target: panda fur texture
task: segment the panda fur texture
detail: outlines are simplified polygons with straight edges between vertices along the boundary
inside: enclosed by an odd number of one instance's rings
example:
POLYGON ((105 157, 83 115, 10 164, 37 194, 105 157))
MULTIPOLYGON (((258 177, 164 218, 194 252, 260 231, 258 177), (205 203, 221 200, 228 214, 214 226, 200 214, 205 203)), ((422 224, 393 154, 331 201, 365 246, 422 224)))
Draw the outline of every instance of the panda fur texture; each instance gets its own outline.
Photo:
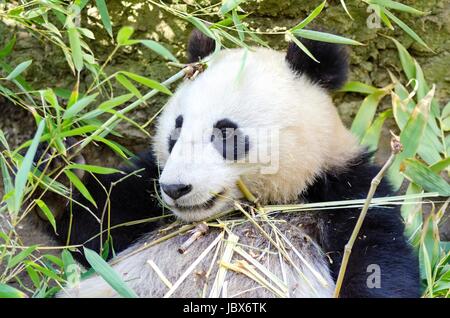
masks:
MULTIPOLYGON (((287 54, 264 48, 256 48, 245 53, 243 49, 223 50, 213 55, 215 41, 194 30, 188 45, 190 63, 210 56, 208 68, 193 80, 184 80, 159 117, 152 148, 135 158, 122 170, 127 173, 141 171, 124 179, 122 174, 85 176, 84 182, 97 203, 97 209, 81 196, 77 198, 102 219, 106 196, 103 188, 109 189, 112 182, 123 179, 112 188, 110 199, 110 225, 161 215, 164 211, 157 199, 156 189, 162 187, 161 196, 177 217, 186 222, 199 221, 233 207, 233 200, 243 199, 235 183, 240 177, 260 199, 262 204, 289 204, 357 199, 365 199, 372 179, 380 168, 371 163, 371 155, 360 147, 356 139, 343 125, 327 91, 339 88, 345 82, 348 69, 346 49, 338 45, 300 39, 321 64, 314 62, 294 44, 290 44, 287 54), (249 127, 276 127, 279 132, 279 167, 275 174, 263 174, 258 163, 240 164, 239 160, 264 146, 261 140, 258 144, 249 127), (214 128, 233 128, 244 147, 244 153, 234 153, 231 161, 215 148, 213 140, 199 139, 200 133, 214 128), (210 160, 186 160, 185 154, 195 143, 204 145, 193 156, 210 160), (169 139, 178 128, 178 140, 169 139)), ((360 211, 359 207, 324 211, 280 214, 278 218, 287 221, 278 228, 295 246, 287 251, 297 268, 269 253, 259 261, 279 277, 284 277, 289 288, 288 297, 331 297, 344 250, 360 211)), ((403 235, 404 225, 398 208, 373 207, 369 211, 352 252, 340 297, 420 297, 418 261, 403 235), (381 273, 381 288, 367 287, 368 266, 372 264, 380 265, 381 273)), ((181 235, 127 257, 123 257, 157 236, 162 223, 146 223, 111 229, 115 251, 122 260, 112 266, 140 297, 163 297, 168 289, 146 261, 153 260, 173 284, 178 278, 217 237, 219 232, 211 230, 191 246, 188 253, 181 255, 177 250, 189 235, 181 235)), ((90 213, 75 204, 69 244, 81 244, 98 252, 101 238, 90 239, 100 232, 101 226, 90 213)), ((117 293, 100 277, 94 276, 73 287, 65 287, 57 297, 117 297, 117 293)), ((271 293, 243 275, 227 271, 227 296, 254 297, 273 297, 271 293)), ((171 297, 199 297, 204 283, 193 272, 207 271, 212 259, 211 251, 171 297)), ((270 244, 249 221, 233 228, 233 232, 240 235, 240 243, 265 248, 270 244), (245 236, 250 231, 256 235, 245 236)), ((58 222, 59 237, 65 245, 71 216, 68 210, 58 222)), ((381 181, 376 197, 395 195, 387 181, 381 181)), ((80 252, 76 256, 81 263, 87 264, 80 252)), ((209 277, 208 286, 213 286, 214 272, 209 277)))

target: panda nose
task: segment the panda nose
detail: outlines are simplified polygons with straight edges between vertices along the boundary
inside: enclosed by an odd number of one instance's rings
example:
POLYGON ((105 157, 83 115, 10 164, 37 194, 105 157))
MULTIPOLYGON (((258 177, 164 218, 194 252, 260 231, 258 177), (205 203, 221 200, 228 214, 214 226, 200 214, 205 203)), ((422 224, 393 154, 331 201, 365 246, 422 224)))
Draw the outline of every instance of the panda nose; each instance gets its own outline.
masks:
POLYGON ((161 187, 165 194, 166 193, 171 199, 175 200, 185 195, 191 191, 192 189, 192 185, 180 184, 161 184, 161 187))

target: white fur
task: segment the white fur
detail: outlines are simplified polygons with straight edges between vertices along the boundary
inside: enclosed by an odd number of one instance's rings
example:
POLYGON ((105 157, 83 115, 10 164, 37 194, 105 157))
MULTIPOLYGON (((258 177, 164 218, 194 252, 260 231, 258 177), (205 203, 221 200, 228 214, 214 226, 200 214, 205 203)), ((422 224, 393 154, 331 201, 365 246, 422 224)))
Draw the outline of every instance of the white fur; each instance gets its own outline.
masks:
MULTIPOLYGON (((224 196, 210 209, 199 208, 188 212, 174 208, 173 212, 184 221, 198 221, 230 208, 235 200, 243 197, 235 184, 240 177, 249 185, 251 191, 259 195, 262 203, 278 203, 297 202, 299 194, 324 170, 340 168, 359 151, 356 140, 344 127, 330 98, 325 90, 309 81, 305 76, 295 75, 286 63, 283 53, 261 48, 250 51, 244 60, 244 51, 240 49, 223 51, 213 57, 207 70, 192 81, 186 80, 167 104, 159 119, 154 144, 154 151, 163 169, 160 179, 160 183, 180 183, 191 184, 193 188, 191 192, 177 200, 177 204, 190 206, 203 204, 215 194, 224 191, 224 196), (276 173, 262 174, 263 163, 226 162, 206 138, 216 122, 225 118, 232 120, 250 137, 250 156, 267 145, 267 141, 258 141, 252 129, 262 127, 279 131, 278 146, 272 150, 278 150, 278 169, 276 173), (175 119, 183 114, 184 120, 180 136, 171 153, 168 149, 168 139, 175 125, 175 119)), ((188 255, 180 255, 176 250, 187 237, 176 237, 140 252, 117 263, 114 268, 138 295, 144 297, 162 297, 168 290, 146 261, 153 260, 173 284, 185 270, 214 239, 218 233, 212 232, 193 245, 188 255)), ((322 286, 294 253, 290 250, 291 257, 309 280, 309 286, 286 260, 281 266, 277 256, 261 260, 263 264, 280 278, 281 268, 285 268, 290 297, 330 297, 334 287, 325 258, 318 247, 310 240, 304 242, 305 233, 301 229, 303 219, 298 216, 281 225, 280 229, 325 279, 327 286, 322 286)), ((78 287, 66 290, 59 296, 94 297, 113 297, 118 295, 100 277, 93 277, 82 282, 78 287)), ((243 275, 230 272, 227 277, 229 295, 259 285, 243 275)), ((232 230, 240 235, 240 242, 260 248, 267 247, 268 243, 259 233, 254 241, 241 234, 255 227, 251 223, 246 223, 232 230)), ((199 295, 195 274, 191 274, 173 296, 194 297, 199 295)), ((263 289, 256 289, 241 295, 247 297, 269 297, 274 295, 263 289)), ((211 262, 211 252, 194 272, 206 268, 211 262)), ((162 192, 163 199, 172 207, 175 202, 162 192)), ((123 252, 119 258, 137 248, 139 244, 123 252)), ((150 234, 146 240, 150 241, 156 234, 150 234)), ((208 281, 215 277, 214 271, 208 281)))

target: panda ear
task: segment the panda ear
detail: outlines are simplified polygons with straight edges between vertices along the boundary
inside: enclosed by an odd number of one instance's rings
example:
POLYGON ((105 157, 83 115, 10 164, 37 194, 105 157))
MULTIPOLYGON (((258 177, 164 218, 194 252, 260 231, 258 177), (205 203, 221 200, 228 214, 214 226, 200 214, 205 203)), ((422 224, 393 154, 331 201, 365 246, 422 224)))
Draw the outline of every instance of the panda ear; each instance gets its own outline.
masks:
POLYGON ((320 63, 318 63, 305 54, 295 43, 291 42, 287 50, 286 59, 290 66, 296 73, 303 74, 309 77, 313 82, 318 84, 324 88, 330 90, 334 90, 340 88, 346 82, 348 71, 348 53, 345 47, 341 45, 323 42, 314 41, 302 38, 298 38, 320 63))
POLYGON ((197 29, 194 29, 191 33, 188 43, 188 63, 192 63, 197 62, 209 55, 215 50, 215 40, 207 36, 197 29))

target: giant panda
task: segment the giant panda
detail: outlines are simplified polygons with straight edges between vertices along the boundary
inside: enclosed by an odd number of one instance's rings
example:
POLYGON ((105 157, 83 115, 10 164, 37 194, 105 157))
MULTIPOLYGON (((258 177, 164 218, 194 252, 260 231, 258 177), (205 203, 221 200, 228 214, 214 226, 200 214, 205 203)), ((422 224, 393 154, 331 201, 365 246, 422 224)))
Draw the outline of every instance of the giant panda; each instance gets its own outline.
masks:
MULTIPOLYGON (((320 63, 315 62, 292 42, 285 53, 265 48, 215 50, 215 41, 198 31, 193 31, 188 44, 189 63, 207 60, 207 68, 192 79, 185 79, 167 103, 158 119, 152 147, 120 168, 128 177, 118 173, 110 175, 84 175, 84 183, 97 203, 96 208, 80 195, 76 196, 77 201, 90 208, 91 212, 78 205, 72 204, 58 221, 57 228, 62 244, 81 245, 99 251, 101 245, 99 219, 110 224, 113 247, 116 254, 111 263, 113 268, 139 297, 200 297, 206 282, 206 296, 251 297, 269 297, 280 296, 244 275, 230 270, 226 273, 227 290, 214 294, 209 290, 214 283, 218 266, 202 281, 197 274, 207 272, 214 260, 213 248, 172 294, 167 294, 169 289, 148 262, 152 260, 172 284, 199 256, 217 240, 227 241, 230 237, 218 237, 220 229, 210 228, 203 237, 196 240, 184 255, 177 250, 190 236, 186 233, 144 249, 142 245, 160 237, 163 224, 152 222, 133 226, 113 227, 122 223, 161 215, 170 210, 182 223, 200 222, 217 214, 234 208, 236 202, 244 198, 236 183, 242 180, 263 206, 359 199, 366 197, 372 179, 380 169, 372 163, 372 157, 343 124, 329 94, 343 85, 348 74, 348 53, 341 45, 300 39, 320 63), (274 171, 264 172, 268 162, 253 160, 261 149, 268 149, 276 163, 274 171), (257 136, 259 130, 276 131, 276 144, 272 144, 269 137, 257 136), (107 203, 105 190, 111 189, 110 199, 107 203)), ((248 245, 268 252, 257 260, 287 285, 282 297, 332 297, 345 246, 360 212, 359 207, 323 211, 283 213, 277 214, 278 234, 286 237, 293 244, 285 250, 292 263, 276 254, 274 247, 252 222, 236 222, 232 232, 239 237, 239 246, 249 253, 248 245)), ((420 297, 418 261, 403 234, 404 225, 398 208, 374 207, 369 210, 352 252, 340 296, 345 297, 420 297), (379 266, 382 283, 374 288, 367 283, 371 265, 379 266)), ((73 286, 65 286, 57 297, 119 297, 118 293, 99 276, 94 275, 73 286)), ((393 195, 394 191, 387 181, 382 181, 375 195, 381 197, 393 195)), ((87 264, 82 254, 75 254, 81 263, 87 264)), ((271 233, 266 224, 259 222, 260 227, 271 233)), ((231 261, 243 259, 235 252, 231 261)))

